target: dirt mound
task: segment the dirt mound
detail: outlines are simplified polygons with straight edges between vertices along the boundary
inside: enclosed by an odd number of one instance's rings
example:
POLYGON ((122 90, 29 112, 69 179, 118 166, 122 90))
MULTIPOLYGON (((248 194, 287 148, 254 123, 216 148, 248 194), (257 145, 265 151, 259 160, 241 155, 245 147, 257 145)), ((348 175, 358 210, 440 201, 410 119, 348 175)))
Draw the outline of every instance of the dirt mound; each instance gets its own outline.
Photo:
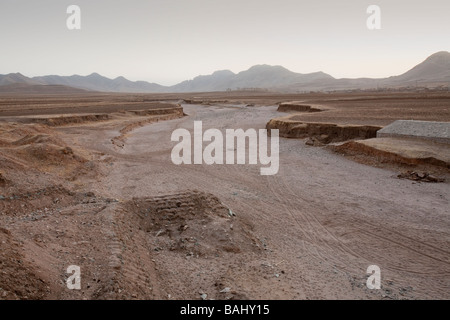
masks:
POLYGON ((352 125, 340 125, 329 123, 312 123, 291 121, 289 117, 283 118, 273 119, 268 122, 266 126, 267 129, 278 129, 281 137, 290 138, 297 138, 301 139, 308 138, 313 138, 323 144, 326 144, 334 142, 340 142, 355 139, 367 139, 376 137, 376 133, 381 127, 352 125))
POLYGON ((38 165, 60 165, 70 161, 81 162, 86 160, 74 154, 73 150, 65 144, 62 140, 57 137, 56 133, 40 125, 20 125, 2 124, 0 131, 0 136, 3 143, 0 146, 0 157, 5 158, 5 161, 13 162, 22 163, 27 163, 32 167, 37 161, 38 165))
POLYGON ((48 127, 37 124, 20 124, 2 123, 0 126, 0 156, 0 168, 6 171, 11 170, 33 169, 47 172, 50 166, 60 173, 66 173, 88 161, 77 154, 71 147, 67 146, 65 142, 59 138, 58 134, 48 127))
POLYGON ((37 275, 33 265, 24 260, 20 243, 15 241, 9 230, 0 227, 0 285, 0 300, 30 299, 33 300, 44 298, 48 291, 48 287, 44 280, 37 275))
POLYGON ((256 243, 249 232, 249 227, 236 218, 235 214, 223 204, 214 195, 195 191, 191 191, 180 194, 144 199, 134 199, 126 204, 126 209, 137 214, 139 218, 139 227, 146 232, 153 238, 158 250, 166 250, 182 252, 186 254, 198 256, 210 255, 222 251, 234 253, 255 249, 252 244, 256 243))
POLYGON ((82 162, 86 161, 86 160, 74 154, 72 148, 68 147, 61 147, 56 145, 45 143, 39 143, 35 144, 28 145, 20 149, 16 152, 24 157, 22 158, 32 161, 39 161, 40 165, 63 165, 73 161, 76 162, 82 162))
MULTIPOLYGON (((252 225, 230 210, 214 195, 197 191, 188 191, 178 194, 134 199, 117 205, 111 213, 112 238, 110 266, 115 273, 115 283, 100 293, 103 298, 114 297, 124 299, 166 299, 171 297, 200 299, 199 291, 209 287, 210 295, 215 290, 218 298, 226 296, 216 284, 233 264, 247 256, 257 257, 263 252, 262 245, 253 234, 252 225), (217 258, 224 261, 223 266, 217 268, 217 258), (208 270, 204 277, 198 278, 202 270, 208 270)), ((227 293, 228 297, 240 297, 235 291, 227 293)))
POLYGON ((88 161, 61 140, 57 133, 40 125, 8 124, 3 122, 0 126, 0 136, 4 142, 0 149, 0 216, 9 217, 22 217, 27 214, 34 213, 33 219, 45 216, 48 210, 59 210, 76 202, 73 191, 73 185, 68 182, 82 178, 94 179, 100 174, 100 164, 92 161, 88 161))
MULTIPOLYGON (((5 216, 21 216, 29 211, 49 210, 53 208, 62 208, 75 202, 74 193, 68 190, 61 185, 47 186, 39 188, 28 188, 18 184, 22 188, 10 187, 7 189, 0 189, 0 215, 5 216)), ((12 183, 10 181, 8 185, 9 187, 12 183)))
POLYGON ((53 131, 45 126, 34 124, 25 124, 9 123, 5 122, 0 124, 0 141, 1 141, 0 145, 18 144, 21 139, 25 139, 25 137, 29 137, 43 135, 50 135, 53 131))
POLYGON ((44 125, 36 124, 7 123, 0 123, 0 147, 16 147, 40 143, 46 143, 58 145, 62 145, 64 144, 61 139, 58 138, 53 130, 44 125))

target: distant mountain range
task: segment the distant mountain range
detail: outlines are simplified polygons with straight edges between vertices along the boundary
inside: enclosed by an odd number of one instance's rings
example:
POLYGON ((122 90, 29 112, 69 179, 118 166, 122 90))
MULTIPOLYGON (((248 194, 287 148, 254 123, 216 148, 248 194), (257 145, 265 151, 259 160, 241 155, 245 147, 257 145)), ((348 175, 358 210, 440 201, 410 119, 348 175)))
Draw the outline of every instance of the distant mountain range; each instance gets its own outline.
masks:
POLYGON ((236 74, 228 70, 217 71, 210 75, 202 75, 190 80, 184 81, 173 86, 163 86, 158 84, 141 81, 134 82, 121 77, 110 79, 96 73, 86 76, 75 75, 71 76, 62 76, 52 75, 29 78, 19 73, 0 75, 0 92, 37 92, 42 91, 46 93, 55 90, 62 93, 71 91, 67 87, 76 88, 75 92, 81 92, 82 90, 108 92, 151 93, 180 92, 204 92, 234 90, 247 88, 262 89, 285 92, 345 90, 350 89, 367 89, 385 87, 432 86, 437 86, 441 85, 448 86, 450 82, 450 52, 442 51, 434 54, 418 65, 401 75, 376 79, 369 78, 347 79, 337 79, 328 74, 321 72, 302 74, 293 72, 281 66, 257 65, 247 70, 236 74))

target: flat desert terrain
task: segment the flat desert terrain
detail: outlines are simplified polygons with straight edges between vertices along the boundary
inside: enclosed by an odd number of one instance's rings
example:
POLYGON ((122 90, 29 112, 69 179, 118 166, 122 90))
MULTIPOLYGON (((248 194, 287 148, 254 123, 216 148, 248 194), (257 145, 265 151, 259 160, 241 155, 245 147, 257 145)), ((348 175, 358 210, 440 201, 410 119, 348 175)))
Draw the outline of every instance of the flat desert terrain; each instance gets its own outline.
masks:
MULTIPOLYGON (((450 173, 447 159, 449 144, 420 143, 443 157, 432 161, 406 160, 386 152, 364 153, 349 142, 398 119, 450 122, 450 94, 445 92, 399 93, 350 93, 286 95, 266 92, 227 92, 188 94, 141 94, 1 95, 0 101, 0 299, 393 299, 450 299, 450 173), (315 123, 316 133, 311 137, 288 136, 294 132, 288 128, 280 138, 279 173, 262 177, 259 165, 176 165, 171 162, 172 132, 180 127, 193 131, 194 121, 202 121, 204 129, 265 129, 273 119, 283 119, 273 125, 315 123), (381 290, 366 287, 367 267, 377 265, 381 271, 381 290), (69 290, 66 285, 70 265, 81 267, 81 290, 69 290), (366 127, 366 131, 345 129, 351 134, 334 135, 324 124, 366 127), (308 105, 306 109, 277 111, 281 102, 308 105), (400 179, 401 174, 419 179, 400 179)), ((415 156, 414 142, 400 144, 415 156)), ((383 144, 389 152, 397 142, 383 139, 383 144)))

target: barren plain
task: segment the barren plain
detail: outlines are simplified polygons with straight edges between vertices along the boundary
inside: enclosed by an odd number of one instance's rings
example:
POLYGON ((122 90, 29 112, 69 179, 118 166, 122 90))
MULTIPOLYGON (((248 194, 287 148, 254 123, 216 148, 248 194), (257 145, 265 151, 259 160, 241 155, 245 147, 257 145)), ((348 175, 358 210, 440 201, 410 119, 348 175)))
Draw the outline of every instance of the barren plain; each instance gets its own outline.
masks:
MULTIPOLYGON (((449 168, 446 162, 408 161, 381 153, 368 153, 345 144, 362 136, 333 135, 335 131, 317 126, 305 136, 280 138, 280 171, 274 176, 261 176, 257 165, 174 165, 171 160, 171 133, 179 127, 192 131, 194 119, 203 121, 204 129, 265 129, 273 118, 302 123, 382 127, 398 119, 450 122, 450 93, 346 93, 287 95, 251 92, 187 94, 140 94, 3 95, 0 99, 0 299, 450 299, 450 263, 449 168), (371 290, 366 287, 367 269, 372 264, 381 268, 381 290, 371 290), (66 285, 69 265, 81 266, 81 290, 69 290, 66 285), (278 111, 278 104, 294 101, 322 111, 278 111), (408 170, 435 176, 436 183, 397 178, 408 170)), ((408 144, 409 156, 415 147, 408 144)), ((441 145, 445 155, 449 145, 441 145)))

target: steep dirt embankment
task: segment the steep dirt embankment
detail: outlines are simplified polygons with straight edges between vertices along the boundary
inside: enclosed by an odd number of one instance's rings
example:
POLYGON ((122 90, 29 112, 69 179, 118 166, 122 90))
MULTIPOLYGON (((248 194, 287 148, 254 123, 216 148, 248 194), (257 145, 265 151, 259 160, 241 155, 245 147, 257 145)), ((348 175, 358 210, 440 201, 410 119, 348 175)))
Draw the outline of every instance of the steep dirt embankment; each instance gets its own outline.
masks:
POLYGON ((127 112, 129 112, 139 116, 144 116, 165 115, 175 115, 182 116, 184 115, 183 110, 183 108, 179 105, 173 105, 173 107, 167 108, 152 109, 140 110, 132 110, 127 112))
POLYGON ((127 125, 120 130, 121 136, 125 135, 136 128, 140 127, 146 124, 162 121, 171 120, 179 118, 184 116, 184 112, 181 106, 180 107, 176 107, 168 109, 141 110, 132 111, 130 112, 134 114, 140 116, 158 116, 156 117, 151 117, 127 125))
POLYGON ((27 121, 28 119, 23 120, 20 122, 29 122, 43 124, 49 126, 59 126, 75 124, 81 124, 87 122, 91 122, 111 120, 115 119, 119 115, 149 116, 160 116, 159 120, 168 120, 183 115, 183 110, 181 106, 177 105, 173 105, 172 107, 152 109, 132 110, 126 111, 124 110, 109 114, 105 113, 91 114, 77 114, 65 115, 42 117, 34 117, 27 121))
POLYGON ((123 147, 128 133, 138 128, 151 123, 176 119, 184 116, 183 108, 178 105, 171 108, 160 109, 146 110, 141 110, 129 111, 133 114, 139 116, 146 116, 146 118, 142 120, 134 121, 127 124, 119 130, 120 135, 112 139, 113 144, 119 147, 123 147))
POLYGON ((30 122, 43 124, 49 126, 59 126, 71 124, 78 124, 86 122, 104 121, 110 119, 110 115, 106 114, 88 114, 86 115, 67 115, 55 117, 51 117, 45 118, 46 117, 38 118, 33 118, 30 122))
POLYGON ((359 162, 368 163, 372 162, 397 164, 410 166, 429 165, 450 169, 450 162, 432 155, 426 154, 425 156, 421 156, 419 151, 417 155, 407 155, 402 153, 401 150, 383 150, 383 146, 365 144, 363 141, 350 141, 341 145, 335 146, 329 146, 333 151, 353 157, 358 157, 359 162))
POLYGON ((323 111, 322 109, 311 107, 313 106, 301 104, 293 102, 287 102, 285 103, 280 103, 278 108, 277 111, 282 112, 319 112, 323 111))
POLYGON ((306 143, 310 145, 320 145, 335 142, 340 142, 355 139, 367 139, 376 137, 376 133, 381 127, 361 125, 352 125, 303 121, 301 113, 310 113, 327 111, 327 108, 319 108, 293 101, 295 102, 286 102, 280 103, 277 111, 282 112, 288 112, 293 113, 291 116, 276 118, 269 121, 266 126, 267 129, 278 129, 281 137, 302 139, 307 138, 311 138, 306 143))
POLYGON ((355 139, 367 139, 376 137, 376 132, 382 127, 370 126, 348 125, 340 125, 329 123, 312 123, 290 120, 291 117, 277 118, 269 121, 266 126, 267 129, 278 129, 281 137, 292 138, 297 138, 302 139, 307 137, 316 139, 320 142, 326 144, 333 142, 340 142, 355 139))

